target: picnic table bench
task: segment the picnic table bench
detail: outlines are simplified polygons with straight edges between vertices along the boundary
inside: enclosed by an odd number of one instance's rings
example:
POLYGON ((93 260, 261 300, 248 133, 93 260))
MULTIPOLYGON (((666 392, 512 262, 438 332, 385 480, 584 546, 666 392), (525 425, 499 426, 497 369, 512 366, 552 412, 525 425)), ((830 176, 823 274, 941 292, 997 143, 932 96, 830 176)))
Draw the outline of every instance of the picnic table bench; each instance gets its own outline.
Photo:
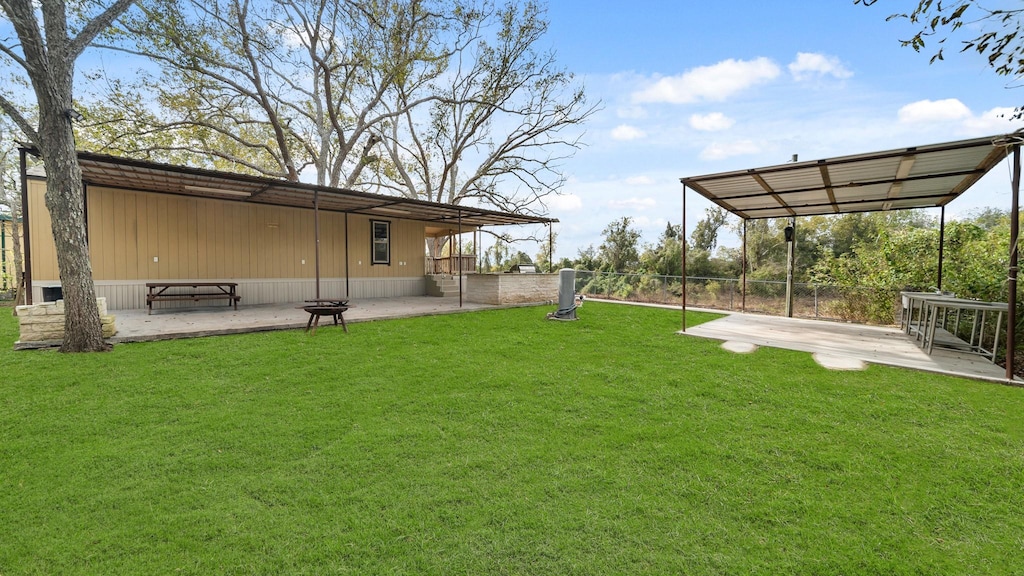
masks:
POLYGON ((333 317, 335 326, 340 319, 343 329, 347 334, 347 326, 343 317, 343 313, 349 309, 348 300, 328 299, 315 299, 313 300, 306 300, 302 309, 306 312, 310 314, 305 331, 310 331, 312 327, 311 334, 315 334, 321 316, 329 316, 333 317))
POLYGON ((148 314, 152 313, 154 302, 165 301, 193 301, 197 302, 203 300, 228 300, 228 305, 233 305, 235 310, 240 299, 236 292, 237 283, 229 282, 151 282, 146 284, 148 291, 146 298, 148 314))

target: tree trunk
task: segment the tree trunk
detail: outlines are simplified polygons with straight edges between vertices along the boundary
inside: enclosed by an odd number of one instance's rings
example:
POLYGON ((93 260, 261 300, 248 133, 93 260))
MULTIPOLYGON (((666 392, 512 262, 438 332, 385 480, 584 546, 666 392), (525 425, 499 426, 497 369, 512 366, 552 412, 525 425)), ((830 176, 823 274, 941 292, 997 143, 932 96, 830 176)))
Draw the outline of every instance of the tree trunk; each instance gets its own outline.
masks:
POLYGON ((40 149, 46 162, 47 184, 45 199, 51 218, 65 308, 65 333, 60 351, 65 352, 87 352, 109 350, 110 346, 103 340, 101 323, 97 305, 87 238, 81 169, 78 163, 71 123, 64 111, 70 109, 70 102, 66 107, 55 103, 49 106, 40 105, 40 109, 52 111, 40 120, 40 149))
POLYGON ((12 233, 12 242, 14 265, 14 270, 11 275, 14 280, 15 293, 20 295, 22 287, 23 255, 21 243, 21 220, 23 211, 19 201, 11 201, 12 233))

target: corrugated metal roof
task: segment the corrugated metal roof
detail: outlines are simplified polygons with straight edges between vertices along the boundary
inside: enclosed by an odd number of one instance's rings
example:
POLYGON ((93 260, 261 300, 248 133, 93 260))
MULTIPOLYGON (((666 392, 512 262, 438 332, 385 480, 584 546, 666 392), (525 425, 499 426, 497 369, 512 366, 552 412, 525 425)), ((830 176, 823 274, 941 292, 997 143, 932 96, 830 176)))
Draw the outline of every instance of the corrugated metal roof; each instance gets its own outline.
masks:
POLYGON ((468 227, 525 224, 548 224, 559 220, 550 218, 376 194, 225 172, 135 160, 79 151, 78 156, 85 184, 160 193, 295 207, 312 208, 316 196, 320 210, 367 215, 383 218, 400 218, 450 226, 461 224, 468 227))
POLYGON ((1021 143, 1021 132, 1017 133, 813 161, 796 162, 768 167, 681 178, 683 184, 723 208, 746 219, 752 219, 906 209, 944 206, 964 192, 1007 156, 1013 145, 1021 143))

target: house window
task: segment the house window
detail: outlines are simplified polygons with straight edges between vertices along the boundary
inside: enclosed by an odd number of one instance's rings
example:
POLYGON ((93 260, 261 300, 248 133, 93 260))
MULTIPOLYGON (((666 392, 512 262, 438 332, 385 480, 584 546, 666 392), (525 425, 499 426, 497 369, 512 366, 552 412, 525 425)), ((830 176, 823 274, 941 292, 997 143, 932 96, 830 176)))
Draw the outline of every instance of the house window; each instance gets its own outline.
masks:
POLYGON ((384 221, 371 221, 372 235, 372 251, 371 260, 372 264, 390 264, 390 222, 384 221))

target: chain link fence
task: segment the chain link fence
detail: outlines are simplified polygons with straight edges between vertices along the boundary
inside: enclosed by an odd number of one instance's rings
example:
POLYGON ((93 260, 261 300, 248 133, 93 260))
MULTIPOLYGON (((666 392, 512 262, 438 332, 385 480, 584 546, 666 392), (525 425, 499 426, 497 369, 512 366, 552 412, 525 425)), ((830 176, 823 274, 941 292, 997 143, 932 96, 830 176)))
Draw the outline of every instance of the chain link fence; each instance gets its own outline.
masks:
MULTIPOLYGON (((883 289, 863 287, 844 287, 805 283, 794 283, 793 317, 880 324, 893 324, 898 316, 898 289, 883 289)), ((784 316, 786 304, 786 281, 748 280, 745 298, 739 279, 725 278, 687 277, 687 306, 784 316)), ((616 300, 680 305, 683 284, 680 276, 668 276, 603 272, 576 271, 576 292, 587 296, 616 300)))

